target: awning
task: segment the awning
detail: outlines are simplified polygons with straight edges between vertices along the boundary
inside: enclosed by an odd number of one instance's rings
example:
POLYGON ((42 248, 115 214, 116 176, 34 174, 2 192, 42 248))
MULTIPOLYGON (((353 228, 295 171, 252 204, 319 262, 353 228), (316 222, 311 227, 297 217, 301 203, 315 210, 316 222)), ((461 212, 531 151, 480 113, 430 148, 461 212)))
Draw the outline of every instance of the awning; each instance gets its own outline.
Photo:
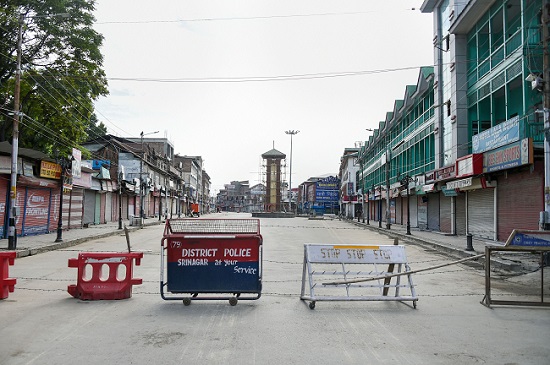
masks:
MULTIPOLYGON (((482 189, 491 188, 495 188, 497 184, 496 180, 491 181, 487 181, 485 177, 483 176, 479 178, 469 178, 469 182, 469 184, 463 184, 465 185, 460 187, 460 191, 464 191, 482 189)), ((464 180, 468 180, 468 179, 464 179, 464 180)))
POLYGON ((422 191, 426 193, 433 192, 437 191, 436 187, 436 183, 431 183, 433 184, 427 184, 422 186, 422 191))

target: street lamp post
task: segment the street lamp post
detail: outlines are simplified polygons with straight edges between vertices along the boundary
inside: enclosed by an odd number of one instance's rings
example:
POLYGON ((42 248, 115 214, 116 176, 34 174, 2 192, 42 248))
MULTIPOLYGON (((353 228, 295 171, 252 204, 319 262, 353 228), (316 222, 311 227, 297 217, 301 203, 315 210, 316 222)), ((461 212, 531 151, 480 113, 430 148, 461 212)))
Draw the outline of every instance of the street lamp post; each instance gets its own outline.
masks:
MULTIPOLYGON (((118 175, 119 193, 119 214, 118 225, 118 229, 122 229, 122 190, 123 172, 121 171, 119 171, 118 175)), ((119 168, 120 170, 120 165, 119 164, 119 168)))
POLYGON ((62 235, 62 213, 64 190, 64 175, 66 171, 70 165, 70 160, 64 157, 59 156, 59 152, 56 152, 56 156, 57 162, 60 165, 61 169, 59 182, 60 184, 60 193, 59 210, 58 217, 57 232, 57 236, 55 242, 63 242, 62 235))
POLYGON ((293 140, 293 136, 299 133, 301 131, 297 130, 289 130, 284 132, 291 137, 290 152, 290 166, 289 187, 289 199, 290 211, 292 212, 292 161, 292 149, 293 145, 292 140, 293 140))
POLYGON ((140 134, 141 144, 141 149, 142 155, 140 161, 140 177, 139 175, 140 183, 140 228, 143 224, 144 214, 144 195, 143 172, 143 161, 145 157, 144 144, 144 136, 158 133, 158 131, 151 132, 147 133, 144 133, 143 130, 140 134))

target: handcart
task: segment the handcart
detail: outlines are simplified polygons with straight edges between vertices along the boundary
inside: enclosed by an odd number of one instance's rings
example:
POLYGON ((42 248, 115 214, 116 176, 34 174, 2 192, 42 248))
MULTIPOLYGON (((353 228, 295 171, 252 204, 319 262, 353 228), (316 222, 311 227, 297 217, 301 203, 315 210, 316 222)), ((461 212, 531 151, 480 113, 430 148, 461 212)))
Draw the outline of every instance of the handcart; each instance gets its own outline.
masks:
POLYGON ((183 219, 167 219, 162 240, 161 259, 160 286, 161 297, 165 300, 183 300, 184 305, 190 305, 192 300, 229 300, 230 305, 235 306, 239 300, 255 300, 260 298, 262 286, 262 237, 260 233, 260 223, 258 219, 183 219))

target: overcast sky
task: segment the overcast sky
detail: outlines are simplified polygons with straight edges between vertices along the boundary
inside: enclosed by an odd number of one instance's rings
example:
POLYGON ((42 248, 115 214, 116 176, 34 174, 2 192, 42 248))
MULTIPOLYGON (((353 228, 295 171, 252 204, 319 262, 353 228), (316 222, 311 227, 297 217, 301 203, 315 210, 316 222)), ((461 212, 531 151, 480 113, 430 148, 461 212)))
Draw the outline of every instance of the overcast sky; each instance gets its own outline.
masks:
POLYGON ((419 13, 420 0, 355 0, 337 1, 311 0, 189 1, 97 0, 96 28, 105 38, 102 50, 111 94, 95 103, 97 115, 112 134, 125 137, 138 137, 140 133, 159 132, 155 137, 166 137, 174 144, 176 154, 202 156, 205 162, 204 168, 210 176, 214 193, 232 180, 249 180, 251 185, 261 182, 261 155, 274 147, 287 155, 287 180, 290 166, 290 137, 285 130, 300 130, 293 138, 292 165, 292 187, 311 177, 338 172, 340 157, 345 149, 369 138, 368 128, 377 128, 396 100, 403 98, 406 85, 416 84, 420 66, 433 64, 432 15, 419 13))

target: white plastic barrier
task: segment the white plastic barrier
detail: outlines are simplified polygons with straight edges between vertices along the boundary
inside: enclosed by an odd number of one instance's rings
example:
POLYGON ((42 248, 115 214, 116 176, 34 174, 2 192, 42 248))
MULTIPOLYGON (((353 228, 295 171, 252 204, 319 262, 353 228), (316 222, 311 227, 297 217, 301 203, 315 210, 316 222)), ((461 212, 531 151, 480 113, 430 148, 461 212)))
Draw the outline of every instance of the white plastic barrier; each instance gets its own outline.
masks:
POLYGON ((316 301, 412 301, 415 309, 417 299, 412 279, 412 274, 406 274, 410 271, 405 252, 405 247, 401 245, 360 245, 305 244, 301 293, 301 300, 310 301, 309 307, 314 310, 316 301), (411 294, 402 294, 403 290, 411 294), (306 295, 306 287, 310 289, 306 295), (390 295, 390 290, 394 292, 390 295))

